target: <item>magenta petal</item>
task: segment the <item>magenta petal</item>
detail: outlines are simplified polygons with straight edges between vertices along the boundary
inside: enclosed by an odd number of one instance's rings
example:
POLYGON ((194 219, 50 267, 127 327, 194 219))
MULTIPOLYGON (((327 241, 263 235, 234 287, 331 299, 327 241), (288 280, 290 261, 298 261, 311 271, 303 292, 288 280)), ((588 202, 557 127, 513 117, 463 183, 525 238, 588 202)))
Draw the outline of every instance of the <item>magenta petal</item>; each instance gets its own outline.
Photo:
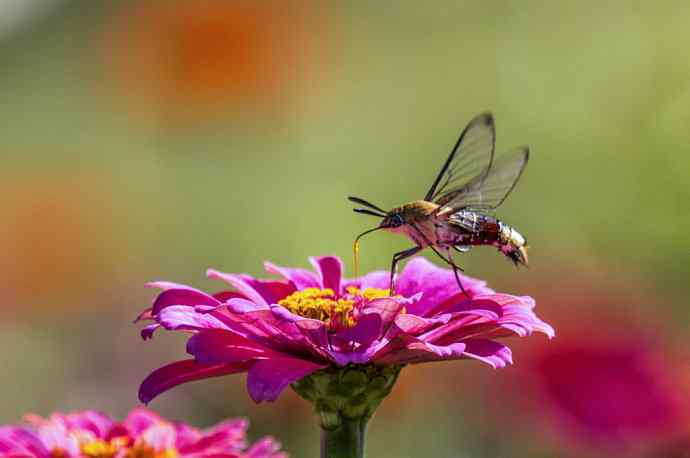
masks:
POLYGON ((227 326, 210 313, 200 313, 195 311, 194 307, 188 306, 169 306, 161 311, 158 317, 158 321, 165 329, 172 330, 189 330, 212 329, 227 329, 227 326))
POLYGON ((211 329, 198 332, 189 339, 187 343, 187 352, 195 357, 197 362, 208 364, 231 363, 246 361, 254 359, 264 359, 276 354, 276 353, 253 341, 228 331, 211 329))
POLYGON ((147 288, 151 288, 160 289, 164 291, 170 289, 195 289, 190 286, 168 281, 152 281, 154 282, 149 282, 144 285, 147 288))
POLYGON ((146 444, 155 450, 170 450, 175 448, 176 432, 174 425, 168 422, 162 421, 164 422, 157 422, 146 430, 144 432, 139 439, 146 444))
POLYGON ((306 288, 319 288, 319 280, 315 274, 305 269, 293 268, 287 268, 278 266, 267 261, 264 265, 267 272, 282 276, 292 284, 296 290, 302 290, 306 288))
POLYGON ((336 294, 340 294, 341 290, 341 283, 343 271, 342 261, 338 257, 330 256, 323 256, 321 257, 310 257, 310 262, 314 267, 319 275, 321 286, 323 288, 331 288, 336 294))
POLYGON ((363 315, 358 319, 356 324, 351 328, 346 329, 334 335, 333 337, 335 341, 339 341, 341 345, 353 342, 363 347, 367 347, 381 336, 382 322, 380 315, 372 314, 363 315))
POLYGON ((159 295, 155 300, 152 307, 152 314, 155 315, 159 313, 165 307, 176 305, 185 305, 189 306, 204 305, 216 306, 221 303, 213 297, 200 291, 190 288, 176 289, 169 289, 159 294, 159 295))
POLYGON ((395 319, 395 324, 399 329, 401 331, 407 334, 417 335, 435 326, 448 323, 451 319, 451 314, 443 314, 435 316, 432 318, 425 318, 410 314, 405 314, 403 315, 398 315, 395 319))
POLYGON ((143 340, 147 340, 152 338, 155 331, 157 329, 161 326, 157 323, 153 323, 146 326, 140 331, 140 334, 143 340))
POLYGON ((436 345, 422 341, 412 336, 406 335, 402 335, 397 340, 404 345, 381 356, 374 356, 374 362, 387 365, 400 364, 419 363, 454 359, 458 359, 462 357, 466 348, 466 343, 453 343, 449 345, 436 345))
MULTIPOLYGON (((401 273, 396 284, 396 293, 406 297, 410 297, 420 292, 424 293, 420 301, 407 307, 409 313, 425 316, 433 309, 444 303, 448 300, 457 297, 461 300, 462 296, 460 292, 452 270, 439 267, 422 257, 417 257, 410 260, 401 273)), ((464 288, 472 295, 481 294, 492 291, 485 287, 485 282, 465 276, 461 276, 464 288)))
POLYGON ((288 384, 300 379, 309 374, 326 366, 295 358, 275 358, 271 359, 258 361, 249 369, 247 380, 248 391, 253 400, 258 403, 264 401, 274 401, 288 384))
POLYGON ((151 306, 140 313, 134 321, 134 323, 137 323, 141 321, 146 321, 155 319, 153 313, 151 306))
POLYGON ((207 274, 208 278, 220 279, 230 284, 249 300, 259 305, 267 305, 275 303, 294 292, 294 288, 290 284, 283 282, 267 280, 257 280, 250 276, 242 274, 231 274, 223 273, 212 269, 208 269, 207 274))
POLYGON ((139 397, 140 401, 147 404, 158 395, 178 385, 188 382, 208 378, 244 372, 251 366, 252 362, 244 362, 232 364, 202 364, 190 359, 175 362, 157 369, 147 376, 140 386, 139 391, 139 397))
POLYGON ((495 368, 500 368, 512 363, 512 352, 508 347, 496 341, 485 339, 469 339, 464 342, 467 346, 463 356, 481 361, 495 368))
POLYGON ((245 296, 238 292, 232 291, 219 291, 221 292, 214 293, 213 296, 216 299, 221 302, 226 302, 231 299, 238 298, 245 298, 243 297, 245 296))
POLYGON ((244 457, 247 458, 288 458, 287 454, 280 451, 281 444, 270 437, 265 437, 254 444, 250 449, 245 452, 244 457))
POLYGON ((176 447, 181 456, 186 457, 204 458, 210 456, 217 457, 219 453, 237 451, 246 447, 246 443, 245 438, 248 427, 248 421, 244 419, 234 419, 225 421, 203 432, 177 429, 177 440, 176 447))
POLYGON ((386 271, 375 271, 354 279, 348 280, 343 283, 342 288, 345 289, 351 285, 363 290, 368 288, 385 289, 389 289, 390 273, 386 271))
POLYGON ((229 300, 226 305, 228 310, 233 313, 242 314, 259 310, 268 310, 269 306, 265 304, 258 305, 250 301, 243 299, 239 298, 235 298, 229 300))
POLYGON ((39 438, 39 437, 32 432, 24 428, 9 426, 0 426, 0 456, 6 457, 29 458, 42 458, 50 456, 49 452, 39 438))
POLYGON ((93 433, 95 437, 102 438, 106 436, 113 426, 113 420, 104 414, 93 410, 85 410, 87 411, 76 412, 65 416, 67 426, 71 429, 75 428, 80 430, 89 431, 93 433))
POLYGON ((232 286, 245 296, 247 299, 260 305, 268 305, 268 303, 260 293, 254 289, 241 275, 228 274, 211 269, 207 270, 207 277, 215 279, 219 279, 224 281, 232 286))
POLYGON ((136 437, 143 433, 147 429, 154 424, 161 421, 161 417, 152 411, 142 407, 133 409, 124 421, 124 425, 132 436, 136 437))
POLYGON ((381 318, 382 324, 385 327, 393 321, 403 308, 403 305, 401 301, 395 300, 388 298, 382 298, 380 299, 376 299, 366 304, 362 310, 362 314, 376 314, 381 318))

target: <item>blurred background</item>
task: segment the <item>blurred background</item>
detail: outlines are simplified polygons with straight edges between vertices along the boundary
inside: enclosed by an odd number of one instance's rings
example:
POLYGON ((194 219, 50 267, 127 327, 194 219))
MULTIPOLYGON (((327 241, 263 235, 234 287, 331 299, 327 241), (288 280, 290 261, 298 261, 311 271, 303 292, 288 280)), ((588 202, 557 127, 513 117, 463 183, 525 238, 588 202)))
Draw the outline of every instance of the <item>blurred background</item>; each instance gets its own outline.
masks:
MULTIPOLYGON (((690 453, 689 389, 690 167, 690 2, 567 2, 367 1, 99 2, 80 0, 0 0, 0 286, 2 369, 0 377, 0 423, 15 423, 25 414, 95 407, 120 417, 136 404, 137 385, 152 369, 184 356, 184 336, 163 333, 145 344, 131 321, 154 297, 142 284, 161 278, 213 290, 222 288, 205 279, 205 268, 261 274, 263 260, 306 267, 308 255, 338 254, 352 273, 352 238, 376 221, 352 213, 346 195, 360 195, 385 208, 423 196, 464 125, 476 114, 491 109, 497 121, 497 151, 529 143, 533 156, 520 184, 498 214, 529 237, 531 268, 517 271, 491 248, 476 249, 461 258, 468 274, 487 279, 494 289, 537 298, 537 313, 556 327, 557 337, 513 340, 515 366, 497 371, 469 361, 405 368, 393 393, 383 404, 369 428, 371 457, 687 457, 690 453)), ((319 434, 309 406, 288 389, 275 405, 254 405, 245 392, 243 375, 186 384, 156 399, 151 406, 165 415, 205 426, 229 416, 249 416, 253 435, 275 435, 295 457, 316 456, 319 434)), ((401 237, 378 235, 363 241, 363 269, 387 269, 391 254, 408 245, 401 237)))

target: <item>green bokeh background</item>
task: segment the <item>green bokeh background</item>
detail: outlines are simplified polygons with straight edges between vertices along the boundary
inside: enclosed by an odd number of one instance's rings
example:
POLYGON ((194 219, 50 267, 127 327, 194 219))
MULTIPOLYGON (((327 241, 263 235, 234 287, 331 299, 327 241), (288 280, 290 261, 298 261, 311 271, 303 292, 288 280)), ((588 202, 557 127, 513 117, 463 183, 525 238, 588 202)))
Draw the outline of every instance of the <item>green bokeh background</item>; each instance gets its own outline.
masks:
MULTIPOLYGON (((323 49, 310 71, 310 85, 267 114, 243 115, 244 106, 220 106, 222 115, 168 123, 167 116, 141 116, 116 102, 124 96, 113 87, 101 38, 111 19, 126 3, 56 1, 0 32, 0 187, 4 209, 36 205, 34 187, 64 186, 68 202, 80 211, 78 219, 55 211, 49 196, 25 223, 41 241, 41 251, 55 249, 55 257, 26 282, 51 286, 15 294, 13 280, 4 284, 0 336, 5 370, 0 378, 0 423, 17 422, 24 413, 97 407, 119 417, 135 405, 137 384, 153 367, 183 356, 183 336, 163 335, 144 345, 130 321, 153 297, 142 283, 159 278, 207 288, 218 287, 203 277, 206 268, 261 274, 263 260, 306 267, 309 255, 336 254, 344 258, 351 274, 353 236, 375 223, 369 217, 352 214, 346 195, 360 195, 386 208, 423 196, 463 126, 475 114, 490 109, 497 120, 498 152, 524 143, 531 145, 531 162, 520 184, 498 214, 529 237, 531 268, 518 271, 490 249, 476 249, 461 258, 468 273, 488 280, 495 289, 537 297, 539 315, 550 319, 559 287, 580 278, 600 288, 632 289, 654 299, 643 312, 669 322, 677 337, 687 332, 690 264, 690 154, 690 4, 682 2, 460 2, 327 2, 304 6, 318 10, 320 27, 306 34, 323 49), (51 245, 54 229, 68 225, 75 246, 51 245), (69 263, 73 275, 50 283, 62 260, 69 263)), ((481 377, 503 377, 475 362, 406 368, 401 377, 402 392, 385 401, 370 430, 370 454, 377 457, 458 456, 562 456, 564 452, 534 429, 525 437, 497 434, 495 414, 486 414, 478 394, 481 377)), ((279 438, 293 457, 314 456, 318 444, 314 418, 293 392, 287 393, 274 405, 253 405, 244 391, 243 376, 199 382, 178 388, 155 401, 152 407, 171 417, 205 426, 228 416, 249 416, 254 437, 268 433, 279 438)), ((380 234, 363 240, 362 270, 385 269, 392 253, 407 246, 405 240, 380 234)), ((23 232, 12 224, 16 213, 4 211, 0 243, 9 248, 23 232)), ((1 269, 13 270, 20 254, 3 249, 1 269)))

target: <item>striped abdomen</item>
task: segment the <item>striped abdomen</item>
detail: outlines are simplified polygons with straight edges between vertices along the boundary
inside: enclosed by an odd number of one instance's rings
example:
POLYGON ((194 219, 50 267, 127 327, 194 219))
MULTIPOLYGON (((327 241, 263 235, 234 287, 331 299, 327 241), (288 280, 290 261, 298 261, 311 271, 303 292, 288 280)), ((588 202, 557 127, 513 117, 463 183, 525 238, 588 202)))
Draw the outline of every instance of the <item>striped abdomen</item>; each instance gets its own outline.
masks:
POLYGON ((494 217, 469 210, 462 210, 448 216, 448 223, 457 230, 451 231, 450 237, 442 237, 446 240, 440 240, 441 244, 451 245, 455 247, 467 247, 481 245, 490 245, 496 247, 516 264, 527 265, 526 239, 517 230, 494 217))

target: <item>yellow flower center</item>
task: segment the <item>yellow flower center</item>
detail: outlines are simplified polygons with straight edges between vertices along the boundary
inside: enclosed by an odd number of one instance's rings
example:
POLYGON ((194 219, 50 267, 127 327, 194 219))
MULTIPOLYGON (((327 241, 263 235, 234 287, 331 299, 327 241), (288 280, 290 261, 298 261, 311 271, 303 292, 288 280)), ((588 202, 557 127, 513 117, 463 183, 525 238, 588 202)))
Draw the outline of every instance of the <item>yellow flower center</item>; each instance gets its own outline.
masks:
MULTIPOLYGON (((134 447, 128 448, 128 437, 116 437, 109 441, 105 441, 100 439, 82 444, 80 450, 84 457, 91 458, 113 458, 116 456, 122 456, 125 458, 178 458, 177 450, 172 449, 168 449, 157 453, 153 448, 142 442, 137 442, 134 447), (123 454, 119 455, 121 451, 123 454)), ((64 455, 54 455, 52 457, 60 457, 64 455)))
POLYGON ((362 291, 355 287, 347 287, 347 293, 338 297, 332 289, 307 288, 301 291, 297 291, 278 302, 292 313, 308 318, 319 320, 328 324, 330 328, 352 327, 356 322, 358 307, 362 304, 377 299, 390 296, 390 290, 368 288, 362 291))
POLYGON ((85 457, 92 458, 113 458, 118 452, 126 447, 128 443, 128 439, 125 437, 116 437, 107 442, 103 440, 99 439, 91 442, 85 443, 80 446, 81 452, 85 457))

